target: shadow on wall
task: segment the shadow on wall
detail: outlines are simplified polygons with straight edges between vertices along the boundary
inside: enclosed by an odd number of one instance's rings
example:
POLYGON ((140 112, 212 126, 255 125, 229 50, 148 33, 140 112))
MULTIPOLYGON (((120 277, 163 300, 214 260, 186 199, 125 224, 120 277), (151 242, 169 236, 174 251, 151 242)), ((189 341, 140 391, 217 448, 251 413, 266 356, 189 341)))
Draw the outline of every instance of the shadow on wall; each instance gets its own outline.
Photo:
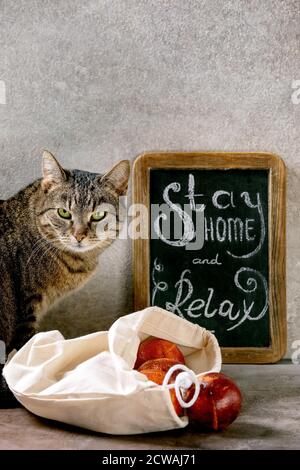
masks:
POLYGON ((300 208, 299 204, 300 198, 300 164, 295 162, 294 167, 288 166, 287 170, 287 308, 288 316, 287 320, 288 332, 288 348, 286 357, 290 357, 297 346, 296 343, 300 338, 300 318, 299 314, 300 294, 300 272, 299 249, 300 223, 300 208))
POLYGON ((67 338, 79 336, 87 334, 96 331, 106 330, 118 317, 131 312, 132 308, 131 277, 127 274, 131 272, 130 249, 130 240, 118 240, 100 256, 98 269, 95 274, 87 284, 79 290, 72 292, 58 303, 52 307, 41 321, 39 327, 39 331, 52 330, 57 329, 67 338))

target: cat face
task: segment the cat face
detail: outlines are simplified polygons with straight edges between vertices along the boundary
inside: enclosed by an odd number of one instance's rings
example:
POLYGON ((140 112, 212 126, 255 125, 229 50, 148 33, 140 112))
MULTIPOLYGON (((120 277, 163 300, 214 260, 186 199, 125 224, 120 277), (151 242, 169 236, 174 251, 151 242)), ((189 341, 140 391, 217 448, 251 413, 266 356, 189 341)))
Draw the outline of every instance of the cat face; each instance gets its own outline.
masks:
POLYGON ((43 178, 41 182, 42 193, 37 213, 37 224, 40 232, 43 237, 59 248, 72 252, 81 253, 99 248, 104 248, 116 238, 122 227, 123 217, 119 197, 126 194, 129 176, 129 162, 124 160, 115 165, 109 172, 103 175, 77 170, 64 170, 51 153, 43 152, 43 178))

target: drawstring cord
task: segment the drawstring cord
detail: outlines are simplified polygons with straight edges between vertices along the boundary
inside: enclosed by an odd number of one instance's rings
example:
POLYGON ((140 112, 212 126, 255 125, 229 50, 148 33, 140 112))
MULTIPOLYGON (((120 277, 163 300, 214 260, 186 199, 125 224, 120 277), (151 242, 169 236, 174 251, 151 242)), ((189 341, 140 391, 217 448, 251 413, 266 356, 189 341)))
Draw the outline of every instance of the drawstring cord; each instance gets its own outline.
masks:
POLYGON ((199 380, 193 371, 184 365, 178 364, 171 367, 168 371, 164 378, 162 385, 169 389, 175 389, 175 393, 178 401, 182 408, 190 408, 196 401, 199 395, 200 391, 200 382, 199 380), (183 399, 184 392, 185 392, 194 384, 195 388, 193 397, 187 402, 183 399), (177 376, 174 383, 170 384, 169 385, 169 381, 173 373, 178 370, 183 370, 177 376))

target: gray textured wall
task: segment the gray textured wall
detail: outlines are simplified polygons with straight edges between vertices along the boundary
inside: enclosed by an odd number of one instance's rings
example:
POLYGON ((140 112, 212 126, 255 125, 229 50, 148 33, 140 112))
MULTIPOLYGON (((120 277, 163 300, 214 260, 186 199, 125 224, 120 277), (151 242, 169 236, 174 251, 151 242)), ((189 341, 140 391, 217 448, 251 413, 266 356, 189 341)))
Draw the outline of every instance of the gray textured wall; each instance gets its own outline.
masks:
MULTIPOLYGON (((278 153, 285 159, 288 169, 288 293, 289 342, 300 338, 300 317, 297 312, 300 301, 300 199, 300 160, 298 154, 300 146, 300 106, 291 102, 292 82, 300 79, 299 56, 300 22, 300 2, 296 0, 202 1, 184 0, 0 0, 0 79, 6 83, 6 105, 0 103, 0 198, 7 197, 39 175, 41 149, 46 147, 56 153, 64 165, 101 172, 122 157, 134 159, 137 154, 149 150, 258 150, 278 153)), ((107 326, 115 315, 131 311, 130 242, 119 241, 102 256, 97 277, 85 288, 56 307, 48 318, 48 325, 59 327, 65 334, 72 335, 107 326)))

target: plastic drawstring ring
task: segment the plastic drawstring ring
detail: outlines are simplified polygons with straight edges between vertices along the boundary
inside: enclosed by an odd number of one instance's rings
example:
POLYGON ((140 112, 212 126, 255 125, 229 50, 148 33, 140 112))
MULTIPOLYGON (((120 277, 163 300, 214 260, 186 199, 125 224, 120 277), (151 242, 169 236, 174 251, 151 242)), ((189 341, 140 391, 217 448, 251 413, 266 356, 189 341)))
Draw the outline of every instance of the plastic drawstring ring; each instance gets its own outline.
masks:
POLYGON ((178 364, 171 367, 166 374, 163 381, 163 386, 169 389, 175 389, 176 397, 178 401, 182 408, 190 408, 196 401, 199 395, 200 391, 200 382, 199 380, 193 371, 184 365, 178 364), (181 393, 186 391, 194 384, 195 388, 193 396, 188 402, 184 401, 181 393), (174 383, 170 384, 169 385, 169 381, 172 375, 176 370, 182 370, 183 372, 179 373, 176 378, 174 383))

